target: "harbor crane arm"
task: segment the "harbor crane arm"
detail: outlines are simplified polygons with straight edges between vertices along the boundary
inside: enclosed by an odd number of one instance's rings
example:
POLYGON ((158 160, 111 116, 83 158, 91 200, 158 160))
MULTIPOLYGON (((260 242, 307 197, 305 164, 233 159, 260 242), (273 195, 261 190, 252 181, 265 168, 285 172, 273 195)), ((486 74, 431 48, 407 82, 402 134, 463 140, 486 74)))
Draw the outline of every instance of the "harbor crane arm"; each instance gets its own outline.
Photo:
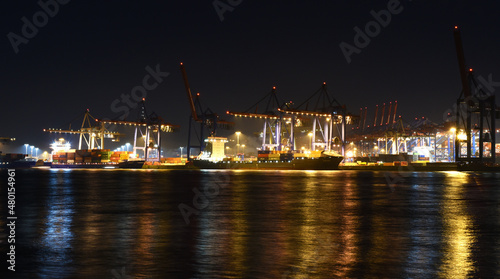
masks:
POLYGON ((182 62, 180 63, 180 67, 182 74, 186 91, 190 105, 191 110, 193 119, 194 120, 197 122, 200 122, 200 120, 197 115, 196 110, 193 99, 191 91, 187 77, 187 74, 184 66, 182 62))
POLYGON ((471 96, 471 91, 469 85, 468 86, 467 72, 464 53, 463 46, 461 38, 460 31, 457 26, 455 26, 454 31, 454 37, 456 49, 460 75, 464 94, 464 97, 467 98, 471 96))

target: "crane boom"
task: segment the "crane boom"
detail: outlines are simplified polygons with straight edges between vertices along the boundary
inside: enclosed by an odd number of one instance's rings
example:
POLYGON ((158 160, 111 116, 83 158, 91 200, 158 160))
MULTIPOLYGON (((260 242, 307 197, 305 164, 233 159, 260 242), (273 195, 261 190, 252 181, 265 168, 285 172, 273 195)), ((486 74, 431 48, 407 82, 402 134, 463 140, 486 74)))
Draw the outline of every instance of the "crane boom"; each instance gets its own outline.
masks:
POLYGON ((193 119, 194 120, 197 122, 199 122, 200 121, 197 115, 196 110, 191 92, 191 91, 187 77, 187 74, 184 66, 182 62, 180 64, 180 69, 182 73, 183 78, 186 91, 190 105, 191 110, 193 119))
POLYGON ((454 37, 457 55, 458 65, 459 63, 459 70, 465 99, 471 96, 471 92, 470 88, 468 84, 467 75, 467 71, 466 67, 463 47, 461 38, 460 31, 457 26, 455 26, 454 31, 454 37))

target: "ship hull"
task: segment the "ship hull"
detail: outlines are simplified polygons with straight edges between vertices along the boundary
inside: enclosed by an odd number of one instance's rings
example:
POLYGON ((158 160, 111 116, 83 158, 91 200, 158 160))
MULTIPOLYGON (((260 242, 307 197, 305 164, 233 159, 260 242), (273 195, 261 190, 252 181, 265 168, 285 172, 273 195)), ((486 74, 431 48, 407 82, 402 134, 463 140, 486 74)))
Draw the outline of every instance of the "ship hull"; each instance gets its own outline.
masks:
POLYGON ((141 160, 135 160, 131 161, 127 161, 119 163, 118 166, 119 168, 128 169, 140 169, 144 167, 145 161, 141 160))
POLYGON ((336 170, 343 159, 343 157, 333 156, 323 156, 325 157, 311 158, 298 158, 286 161, 278 161, 280 160, 273 161, 269 160, 263 161, 224 161, 214 162, 206 160, 193 160, 193 165, 200 169, 245 169, 278 170, 336 170))
POLYGON ((50 168, 55 169, 95 169, 114 168, 118 168, 118 164, 99 163, 85 164, 60 164, 62 163, 55 164, 53 163, 50 167, 50 168))

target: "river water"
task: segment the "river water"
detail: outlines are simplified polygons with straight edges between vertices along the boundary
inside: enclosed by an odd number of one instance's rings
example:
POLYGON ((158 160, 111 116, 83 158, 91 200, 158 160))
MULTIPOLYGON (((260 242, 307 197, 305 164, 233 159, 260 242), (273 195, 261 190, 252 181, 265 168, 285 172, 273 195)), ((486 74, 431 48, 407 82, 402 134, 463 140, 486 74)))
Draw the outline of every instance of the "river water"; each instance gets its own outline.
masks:
POLYGON ((1 278, 500 278, 500 173, 438 172, 295 171, 195 171, 173 170, 16 170, 16 185, 15 272, 8 270, 7 256, 9 252, 7 218, 7 170, 1 172, 0 248, 2 263, 1 278))

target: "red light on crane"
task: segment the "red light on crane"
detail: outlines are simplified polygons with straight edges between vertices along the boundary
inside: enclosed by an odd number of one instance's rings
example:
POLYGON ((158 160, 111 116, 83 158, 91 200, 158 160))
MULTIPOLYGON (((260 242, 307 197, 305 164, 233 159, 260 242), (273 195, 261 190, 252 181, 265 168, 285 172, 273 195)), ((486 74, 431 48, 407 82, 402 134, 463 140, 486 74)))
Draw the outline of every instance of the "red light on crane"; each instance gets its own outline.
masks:
POLYGON ((473 72, 473 69, 471 68, 470 67, 469 72, 473 72))
POLYGON ((196 96, 200 96, 200 93, 196 93, 196 96))
POLYGON ((453 27, 456 29, 458 29, 458 26, 453 27))
POLYGON ((276 90, 276 87, 274 85, 272 89, 275 90, 276 90))

